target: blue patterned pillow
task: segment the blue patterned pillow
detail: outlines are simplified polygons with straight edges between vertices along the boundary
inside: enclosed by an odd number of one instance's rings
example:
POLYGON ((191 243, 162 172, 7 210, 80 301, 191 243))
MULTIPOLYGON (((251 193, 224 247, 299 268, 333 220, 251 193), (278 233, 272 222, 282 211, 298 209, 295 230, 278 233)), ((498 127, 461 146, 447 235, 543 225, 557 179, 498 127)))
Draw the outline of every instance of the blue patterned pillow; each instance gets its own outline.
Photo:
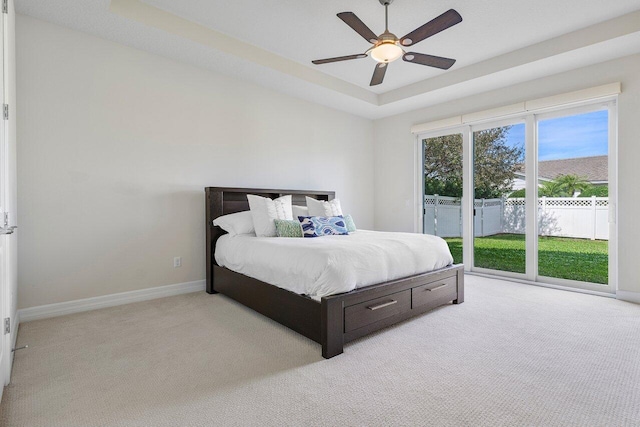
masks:
POLYGON ((339 217, 299 216, 298 219, 302 225, 303 237, 317 237, 327 235, 347 235, 348 231, 343 217, 339 217))

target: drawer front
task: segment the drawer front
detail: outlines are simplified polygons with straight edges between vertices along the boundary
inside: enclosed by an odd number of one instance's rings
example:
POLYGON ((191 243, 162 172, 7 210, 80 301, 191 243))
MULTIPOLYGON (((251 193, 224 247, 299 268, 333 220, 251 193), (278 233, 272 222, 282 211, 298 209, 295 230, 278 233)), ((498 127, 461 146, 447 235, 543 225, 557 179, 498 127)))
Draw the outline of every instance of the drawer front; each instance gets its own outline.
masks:
POLYGON ((412 288, 412 308, 422 307, 426 305, 434 307, 441 305, 457 298, 457 282, 456 277, 452 277, 434 282, 418 287, 412 288))
POLYGON ((406 290, 348 307, 344 308, 344 331, 349 332, 377 321, 411 310, 411 290, 406 290))

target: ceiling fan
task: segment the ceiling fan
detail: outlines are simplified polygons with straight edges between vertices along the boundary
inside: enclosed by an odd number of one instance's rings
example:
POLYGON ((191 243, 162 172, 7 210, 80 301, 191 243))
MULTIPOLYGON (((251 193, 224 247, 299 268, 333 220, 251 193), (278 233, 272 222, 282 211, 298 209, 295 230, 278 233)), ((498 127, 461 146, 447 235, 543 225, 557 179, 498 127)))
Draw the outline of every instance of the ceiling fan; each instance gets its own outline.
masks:
POLYGON ((388 7, 394 0, 378 0, 385 8, 385 31, 377 37, 353 12, 346 12, 338 13, 337 16, 370 43, 374 45, 364 53, 311 61, 317 65, 348 60, 365 58, 370 54, 377 63, 369 86, 378 85, 382 83, 389 63, 394 61, 402 56, 404 61, 447 70, 455 63, 455 59, 446 58, 413 52, 407 52, 402 48, 411 46, 461 22, 462 18, 457 11, 451 9, 404 36, 399 38, 388 30, 388 7))

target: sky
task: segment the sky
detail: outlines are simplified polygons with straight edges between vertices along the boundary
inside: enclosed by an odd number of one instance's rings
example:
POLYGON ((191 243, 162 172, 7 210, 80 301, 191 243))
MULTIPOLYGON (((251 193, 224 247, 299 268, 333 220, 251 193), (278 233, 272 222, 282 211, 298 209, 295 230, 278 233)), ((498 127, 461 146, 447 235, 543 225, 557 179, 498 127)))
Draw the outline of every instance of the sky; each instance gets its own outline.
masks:
MULTIPOLYGON (((539 145, 539 161, 590 156, 608 155, 608 110, 600 110, 594 112, 539 121, 538 135, 539 145)), ((525 135, 525 124, 513 125, 507 136, 507 145, 523 146, 525 135)))

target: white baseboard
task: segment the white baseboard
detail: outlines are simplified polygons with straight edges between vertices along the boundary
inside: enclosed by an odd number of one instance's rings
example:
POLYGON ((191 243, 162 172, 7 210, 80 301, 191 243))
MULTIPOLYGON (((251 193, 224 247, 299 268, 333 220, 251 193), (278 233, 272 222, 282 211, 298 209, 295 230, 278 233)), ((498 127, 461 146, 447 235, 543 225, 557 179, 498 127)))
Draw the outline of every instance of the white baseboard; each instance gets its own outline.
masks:
POLYGON ((205 280, 196 281, 176 284, 150 288, 95 297, 33 307, 18 310, 18 317, 20 322, 25 322, 92 310, 165 297, 194 292, 205 290, 205 280))
POLYGON ((640 304, 640 293, 636 292, 628 291, 617 290, 616 295, 617 299, 635 303, 640 304))

